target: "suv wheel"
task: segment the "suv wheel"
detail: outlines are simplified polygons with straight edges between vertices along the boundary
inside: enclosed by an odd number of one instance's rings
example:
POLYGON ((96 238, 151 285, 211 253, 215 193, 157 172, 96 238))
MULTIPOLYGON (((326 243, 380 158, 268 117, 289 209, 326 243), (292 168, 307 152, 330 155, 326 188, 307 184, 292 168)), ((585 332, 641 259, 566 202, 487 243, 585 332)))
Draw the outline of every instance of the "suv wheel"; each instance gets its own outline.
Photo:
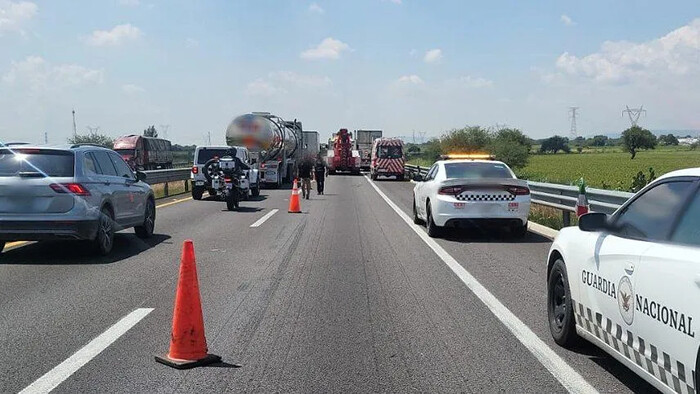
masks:
POLYGON ((193 188, 192 191, 192 198, 195 200, 201 200, 202 198, 203 193, 203 189, 201 188, 193 188))
POLYGON ((153 200, 149 198, 146 205, 144 216, 144 221, 142 225, 135 227, 135 232, 137 237, 142 238, 148 238, 152 236, 154 231, 155 224, 156 214, 155 204, 153 200))
POLYGON ((567 273, 565 264, 562 259, 558 259, 554 264, 549 275, 548 281, 547 300, 548 321, 551 334, 556 343, 565 348, 570 348, 580 341, 580 338, 576 332, 573 307, 567 273))
POLYGON ((114 220, 112 212, 107 208, 103 206, 98 222, 98 227, 96 236, 93 242, 95 247, 100 255, 108 255, 111 251, 113 247, 114 231, 115 233, 114 224, 114 220))

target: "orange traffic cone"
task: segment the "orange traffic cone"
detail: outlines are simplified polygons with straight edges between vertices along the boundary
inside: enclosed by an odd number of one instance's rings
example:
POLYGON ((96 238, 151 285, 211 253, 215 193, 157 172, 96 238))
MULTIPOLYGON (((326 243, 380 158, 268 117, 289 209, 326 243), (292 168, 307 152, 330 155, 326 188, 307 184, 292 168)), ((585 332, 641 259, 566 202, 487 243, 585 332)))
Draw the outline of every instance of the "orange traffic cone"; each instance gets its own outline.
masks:
POLYGON ((291 213, 301 213, 300 200, 299 196, 300 192, 300 191, 297 186, 297 179, 295 179, 293 183, 293 187, 290 200, 289 208, 288 212, 291 213))
POLYGON ((206 342, 201 305, 193 243, 191 240, 186 240, 183 245, 177 290, 176 295, 169 353, 165 357, 156 356, 155 361, 179 369, 186 369, 209 364, 221 361, 221 357, 209 354, 206 342))

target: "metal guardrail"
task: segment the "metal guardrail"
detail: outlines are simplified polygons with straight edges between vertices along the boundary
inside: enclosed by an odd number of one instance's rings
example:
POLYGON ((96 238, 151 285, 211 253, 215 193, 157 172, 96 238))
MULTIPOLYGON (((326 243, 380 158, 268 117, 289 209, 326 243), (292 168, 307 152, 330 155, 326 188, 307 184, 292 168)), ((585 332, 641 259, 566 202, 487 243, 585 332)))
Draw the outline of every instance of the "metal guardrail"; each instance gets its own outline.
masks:
POLYGON ((171 169, 153 170, 143 171, 146 175, 144 182, 150 185, 160 184, 164 184, 164 197, 169 197, 169 183, 173 182, 184 181, 184 188, 185 192, 189 192, 190 168, 177 168, 175 169, 171 169))
MULTIPOLYGON (((557 209, 562 211, 564 226, 571 225, 570 213, 575 212, 575 208, 578 196, 578 187, 548 183, 527 181, 531 191, 532 203, 557 209)), ((586 193, 589 204, 592 211, 601 212, 611 214, 627 201, 634 193, 591 188, 587 188, 586 193)), ((416 174, 426 175, 429 168, 411 165, 404 165, 411 178, 416 174)))

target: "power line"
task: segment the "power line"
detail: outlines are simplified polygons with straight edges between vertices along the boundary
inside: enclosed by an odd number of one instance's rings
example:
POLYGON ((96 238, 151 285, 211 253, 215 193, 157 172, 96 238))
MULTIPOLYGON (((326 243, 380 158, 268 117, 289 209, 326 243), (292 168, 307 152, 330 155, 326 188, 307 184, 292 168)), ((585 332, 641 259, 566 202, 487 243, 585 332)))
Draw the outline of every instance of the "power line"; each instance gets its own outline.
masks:
POLYGON ((646 114, 647 110, 643 109, 643 105, 638 108, 630 108, 626 104, 626 109, 622 111, 623 118, 626 112, 628 116, 631 123, 633 127, 638 125, 638 121, 642 113, 646 114))

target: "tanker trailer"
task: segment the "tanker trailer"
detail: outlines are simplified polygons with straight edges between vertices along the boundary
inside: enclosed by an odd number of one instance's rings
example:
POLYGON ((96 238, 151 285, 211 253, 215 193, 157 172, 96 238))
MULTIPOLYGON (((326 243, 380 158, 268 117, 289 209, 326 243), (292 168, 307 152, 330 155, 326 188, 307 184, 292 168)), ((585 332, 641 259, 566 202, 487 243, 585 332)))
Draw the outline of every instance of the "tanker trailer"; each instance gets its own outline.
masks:
POLYGON ((276 187, 280 187, 283 183, 292 181, 296 164, 301 155, 301 145, 302 123, 297 121, 286 121, 267 112, 254 112, 236 117, 229 125, 226 132, 226 141, 229 146, 244 146, 251 152, 251 157, 259 171, 261 185, 276 187))

